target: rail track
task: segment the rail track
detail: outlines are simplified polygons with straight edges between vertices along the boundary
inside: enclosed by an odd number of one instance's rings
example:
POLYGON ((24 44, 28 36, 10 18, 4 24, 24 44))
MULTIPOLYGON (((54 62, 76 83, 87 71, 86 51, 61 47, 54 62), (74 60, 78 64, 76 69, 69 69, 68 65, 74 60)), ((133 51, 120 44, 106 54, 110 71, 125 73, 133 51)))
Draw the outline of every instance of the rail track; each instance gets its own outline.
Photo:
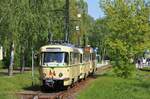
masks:
MULTIPOLYGON (((92 76, 91 76, 87 78, 83 81, 81 81, 77 83, 75 83, 72 87, 67 89, 67 90, 58 91, 48 92, 50 93, 45 93, 39 90, 40 91, 28 91, 20 92, 16 93, 18 99, 75 99, 75 93, 79 91, 79 90, 84 88, 88 83, 89 81, 95 79, 96 77, 96 75, 92 76)), ((106 65, 108 66, 98 67, 96 74, 98 73, 105 72, 111 68, 111 67, 110 65, 106 65)))

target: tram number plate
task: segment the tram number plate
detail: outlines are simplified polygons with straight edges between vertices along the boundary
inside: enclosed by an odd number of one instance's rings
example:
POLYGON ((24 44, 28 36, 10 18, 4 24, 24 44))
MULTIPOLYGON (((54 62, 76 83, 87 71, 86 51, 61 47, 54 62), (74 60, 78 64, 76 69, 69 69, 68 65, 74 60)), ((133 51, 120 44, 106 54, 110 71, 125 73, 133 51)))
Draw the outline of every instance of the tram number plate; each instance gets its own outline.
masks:
POLYGON ((49 80, 47 80, 45 81, 49 83, 53 83, 55 82, 51 79, 47 79, 49 80))

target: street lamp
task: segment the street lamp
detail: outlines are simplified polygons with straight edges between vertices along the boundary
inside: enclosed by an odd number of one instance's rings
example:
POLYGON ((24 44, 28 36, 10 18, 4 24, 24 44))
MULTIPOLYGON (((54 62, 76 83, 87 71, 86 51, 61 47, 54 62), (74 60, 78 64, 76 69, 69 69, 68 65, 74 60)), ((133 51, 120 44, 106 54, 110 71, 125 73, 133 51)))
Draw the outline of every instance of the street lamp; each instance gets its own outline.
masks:
POLYGON ((76 26, 76 31, 79 31, 80 29, 80 27, 78 26, 76 26))
MULTIPOLYGON (((80 46, 80 23, 77 23, 79 24, 75 27, 76 29, 77 32, 78 30, 78 35, 77 33, 78 37, 78 46, 80 46)), ((80 22, 81 14, 79 13, 78 12, 77 17, 79 22, 80 22)))
POLYGON ((77 16, 79 18, 81 18, 81 14, 78 13, 77 16))

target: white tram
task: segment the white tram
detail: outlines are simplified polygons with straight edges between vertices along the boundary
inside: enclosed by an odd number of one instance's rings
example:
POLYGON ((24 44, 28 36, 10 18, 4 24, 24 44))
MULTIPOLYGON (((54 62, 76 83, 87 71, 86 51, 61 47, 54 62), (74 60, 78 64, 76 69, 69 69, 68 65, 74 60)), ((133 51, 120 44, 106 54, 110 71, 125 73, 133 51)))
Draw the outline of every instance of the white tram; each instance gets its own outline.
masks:
POLYGON ((47 45, 40 48, 40 75, 41 85, 45 87, 54 87, 63 86, 67 86, 71 85, 81 79, 82 79, 86 78, 89 74, 95 72, 96 68, 95 63, 94 54, 91 49, 93 48, 87 48, 91 50, 90 52, 89 52, 82 48, 73 47, 73 46, 62 45, 56 44, 57 45, 49 44, 51 45, 47 45))

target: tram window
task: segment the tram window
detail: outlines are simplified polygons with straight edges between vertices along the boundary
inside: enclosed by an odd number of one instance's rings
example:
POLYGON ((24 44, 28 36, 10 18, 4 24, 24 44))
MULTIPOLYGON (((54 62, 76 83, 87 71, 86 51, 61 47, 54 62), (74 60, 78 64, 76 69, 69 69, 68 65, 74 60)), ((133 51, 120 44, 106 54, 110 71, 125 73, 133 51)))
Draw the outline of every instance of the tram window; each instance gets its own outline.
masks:
POLYGON ((96 54, 93 53, 92 56, 92 60, 95 60, 96 58, 96 54))
POLYGON ((65 53, 65 58, 64 62, 68 64, 69 62, 69 57, 68 53, 65 53))
POLYGON ((92 60, 92 54, 90 54, 90 60, 92 60))
POLYGON ((82 57, 82 53, 80 56, 80 62, 81 64, 83 60, 82 57))
POLYGON ((70 58, 70 63, 72 64, 76 64, 80 62, 79 58, 80 58, 79 54, 77 53, 71 53, 70 58))
POLYGON ((43 63, 44 60, 44 53, 42 53, 41 56, 41 66, 44 62, 43 63))
POLYGON ((50 62, 63 63, 64 61, 64 53, 62 52, 45 52, 44 55, 43 63, 52 63, 50 62))
POLYGON ((42 65, 42 54, 39 54, 39 61, 40 59, 39 64, 40 65, 42 65))
POLYGON ((79 63, 79 54, 78 53, 74 53, 74 64, 79 63))
POLYGON ((90 54, 84 54, 83 60, 86 62, 89 62, 90 60, 90 54))
POLYGON ((70 64, 73 64, 73 60, 74 54, 72 53, 70 53, 70 64))

